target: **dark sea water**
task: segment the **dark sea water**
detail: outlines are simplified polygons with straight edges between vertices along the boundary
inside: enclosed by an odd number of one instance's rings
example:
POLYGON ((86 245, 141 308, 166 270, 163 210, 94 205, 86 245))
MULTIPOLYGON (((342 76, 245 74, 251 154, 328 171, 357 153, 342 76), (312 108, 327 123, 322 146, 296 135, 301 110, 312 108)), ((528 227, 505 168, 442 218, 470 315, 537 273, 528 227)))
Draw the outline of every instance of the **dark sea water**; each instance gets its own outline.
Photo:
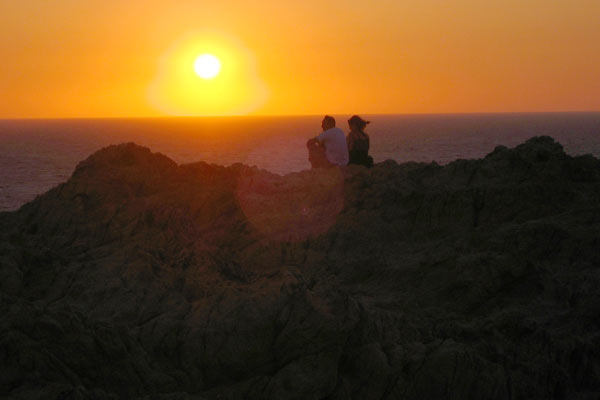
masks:
MULTIPOLYGON (((68 179, 78 162, 106 145, 133 141, 165 154, 180 164, 201 161, 226 165, 238 162, 256 166, 281 174, 309 168, 305 145, 307 139, 319 133, 321 116, 301 116, 297 117, 241 117, 207 118, 30 120, 0 120, 0 211, 14 210, 54 186, 68 179)), ((363 116, 372 121, 366 130, 371 138, 371 154, 376 162, 392 159, 398 162, 415 161, 436 161, 443 164, 459 159, 479 158, 489 153, 498 145, 513 147, 534 136, 550 135, 563 145, 567 153, 574 155, 590 153, 600 158, 600 113, 541 113, 535 114, 390 115, 377 115, 363 116)), ((350 116, 336 116, 338 125, 347 131, 346 119, 350 116)))

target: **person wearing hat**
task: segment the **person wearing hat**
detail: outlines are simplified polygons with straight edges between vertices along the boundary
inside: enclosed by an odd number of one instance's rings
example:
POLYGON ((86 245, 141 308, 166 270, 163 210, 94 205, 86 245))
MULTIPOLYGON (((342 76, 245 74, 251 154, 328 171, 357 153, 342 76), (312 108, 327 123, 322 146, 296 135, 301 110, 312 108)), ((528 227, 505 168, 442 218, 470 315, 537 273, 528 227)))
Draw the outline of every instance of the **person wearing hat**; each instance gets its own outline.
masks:
POLYGON ((350 131, 346 139, 349 156, 349 164, 362 165, 369 168, 373 166, 373 158, 368 155, 370 144, 369 136, 364 131, 366 125, 370 123, 370 121, 366 121, 357 115, 353 115, 348 121, 350 131))

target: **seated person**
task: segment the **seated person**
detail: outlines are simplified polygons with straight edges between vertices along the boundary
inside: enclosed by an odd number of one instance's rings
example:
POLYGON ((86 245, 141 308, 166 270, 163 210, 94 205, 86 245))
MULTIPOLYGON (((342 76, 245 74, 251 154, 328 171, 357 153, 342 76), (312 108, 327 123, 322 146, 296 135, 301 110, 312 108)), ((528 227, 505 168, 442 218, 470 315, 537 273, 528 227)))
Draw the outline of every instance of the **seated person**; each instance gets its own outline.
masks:
POLYGON ((364 128, 371 122, 364 120, 356 114, 348 120, 350 131, 347 138, 347 145, 349 153, 349 164, 363 165, 370 168, 373 164, 373 159, 368 154, 370 143, 369 136, 364 132, 364 128))
POLYGON ((335 127, 335 119, 330 116, 325 116, 322 121, 321 125, 323 132, 315 138, 310 139, 307 143, 307 147, 309 151, 309 160, 313 168, 326 168, 336 166, 348 165, 348 152, 346 140, 344 132, 340 129, 335 127))

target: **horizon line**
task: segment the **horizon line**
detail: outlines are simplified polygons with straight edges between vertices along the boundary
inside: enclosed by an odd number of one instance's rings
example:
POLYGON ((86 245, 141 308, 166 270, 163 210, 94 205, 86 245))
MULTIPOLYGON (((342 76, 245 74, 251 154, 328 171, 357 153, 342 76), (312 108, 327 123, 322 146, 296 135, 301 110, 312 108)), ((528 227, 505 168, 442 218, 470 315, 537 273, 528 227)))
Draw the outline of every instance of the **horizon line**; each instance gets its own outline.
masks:
MULTIPOLYGON (((183 119, 216 118, 275 118, 279 117, 283 118, 290 117, 320 117, 324 115, 352 115, 356 113, 330 113, 284 114, 248 114, 242 115, 238 114, 224 115, 185 115, 163 116, 150 115, 146 116, 79 116, 75 117, 71 116, 61 117, 0 117, 0 121, 23 121, 27 120, 31 121, 58 120, 88 120, 109 119, 113 120, 136 119, 183 119)), ((573 114, 600 113, 600 110, 559 110, 557 111, 496 111, 484 112, 480 111, 470 112, 420 112, 404 113, 400 112, 396 113, 363 113, 360 115, 371 116, 416 116, 421 115, 425 116, 464 115, 498 115, 521 114, 573 114)))

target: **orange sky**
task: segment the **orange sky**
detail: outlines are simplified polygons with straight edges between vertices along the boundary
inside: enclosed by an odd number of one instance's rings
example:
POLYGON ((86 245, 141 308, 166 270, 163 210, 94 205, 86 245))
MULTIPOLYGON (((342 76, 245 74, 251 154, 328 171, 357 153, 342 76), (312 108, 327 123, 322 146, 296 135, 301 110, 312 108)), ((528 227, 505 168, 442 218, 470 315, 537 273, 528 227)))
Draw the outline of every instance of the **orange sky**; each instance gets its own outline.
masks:
POLYGON ((0 118, 77 117, 110 117, 247 113, 256 114, 340 114, 600 110, 600 0, 423 0, 321 1, 243 0, 209 2, 194 0, 161 1, 153 0, 0 0, 0 118), (196 51, 190 43, 207 43, 212 40, 237 66, 237 73, 216 92, 172 75, 189 67, 181 64, 185 50, 196 51), (167 90, 182 98, 168 104, 167 90))

